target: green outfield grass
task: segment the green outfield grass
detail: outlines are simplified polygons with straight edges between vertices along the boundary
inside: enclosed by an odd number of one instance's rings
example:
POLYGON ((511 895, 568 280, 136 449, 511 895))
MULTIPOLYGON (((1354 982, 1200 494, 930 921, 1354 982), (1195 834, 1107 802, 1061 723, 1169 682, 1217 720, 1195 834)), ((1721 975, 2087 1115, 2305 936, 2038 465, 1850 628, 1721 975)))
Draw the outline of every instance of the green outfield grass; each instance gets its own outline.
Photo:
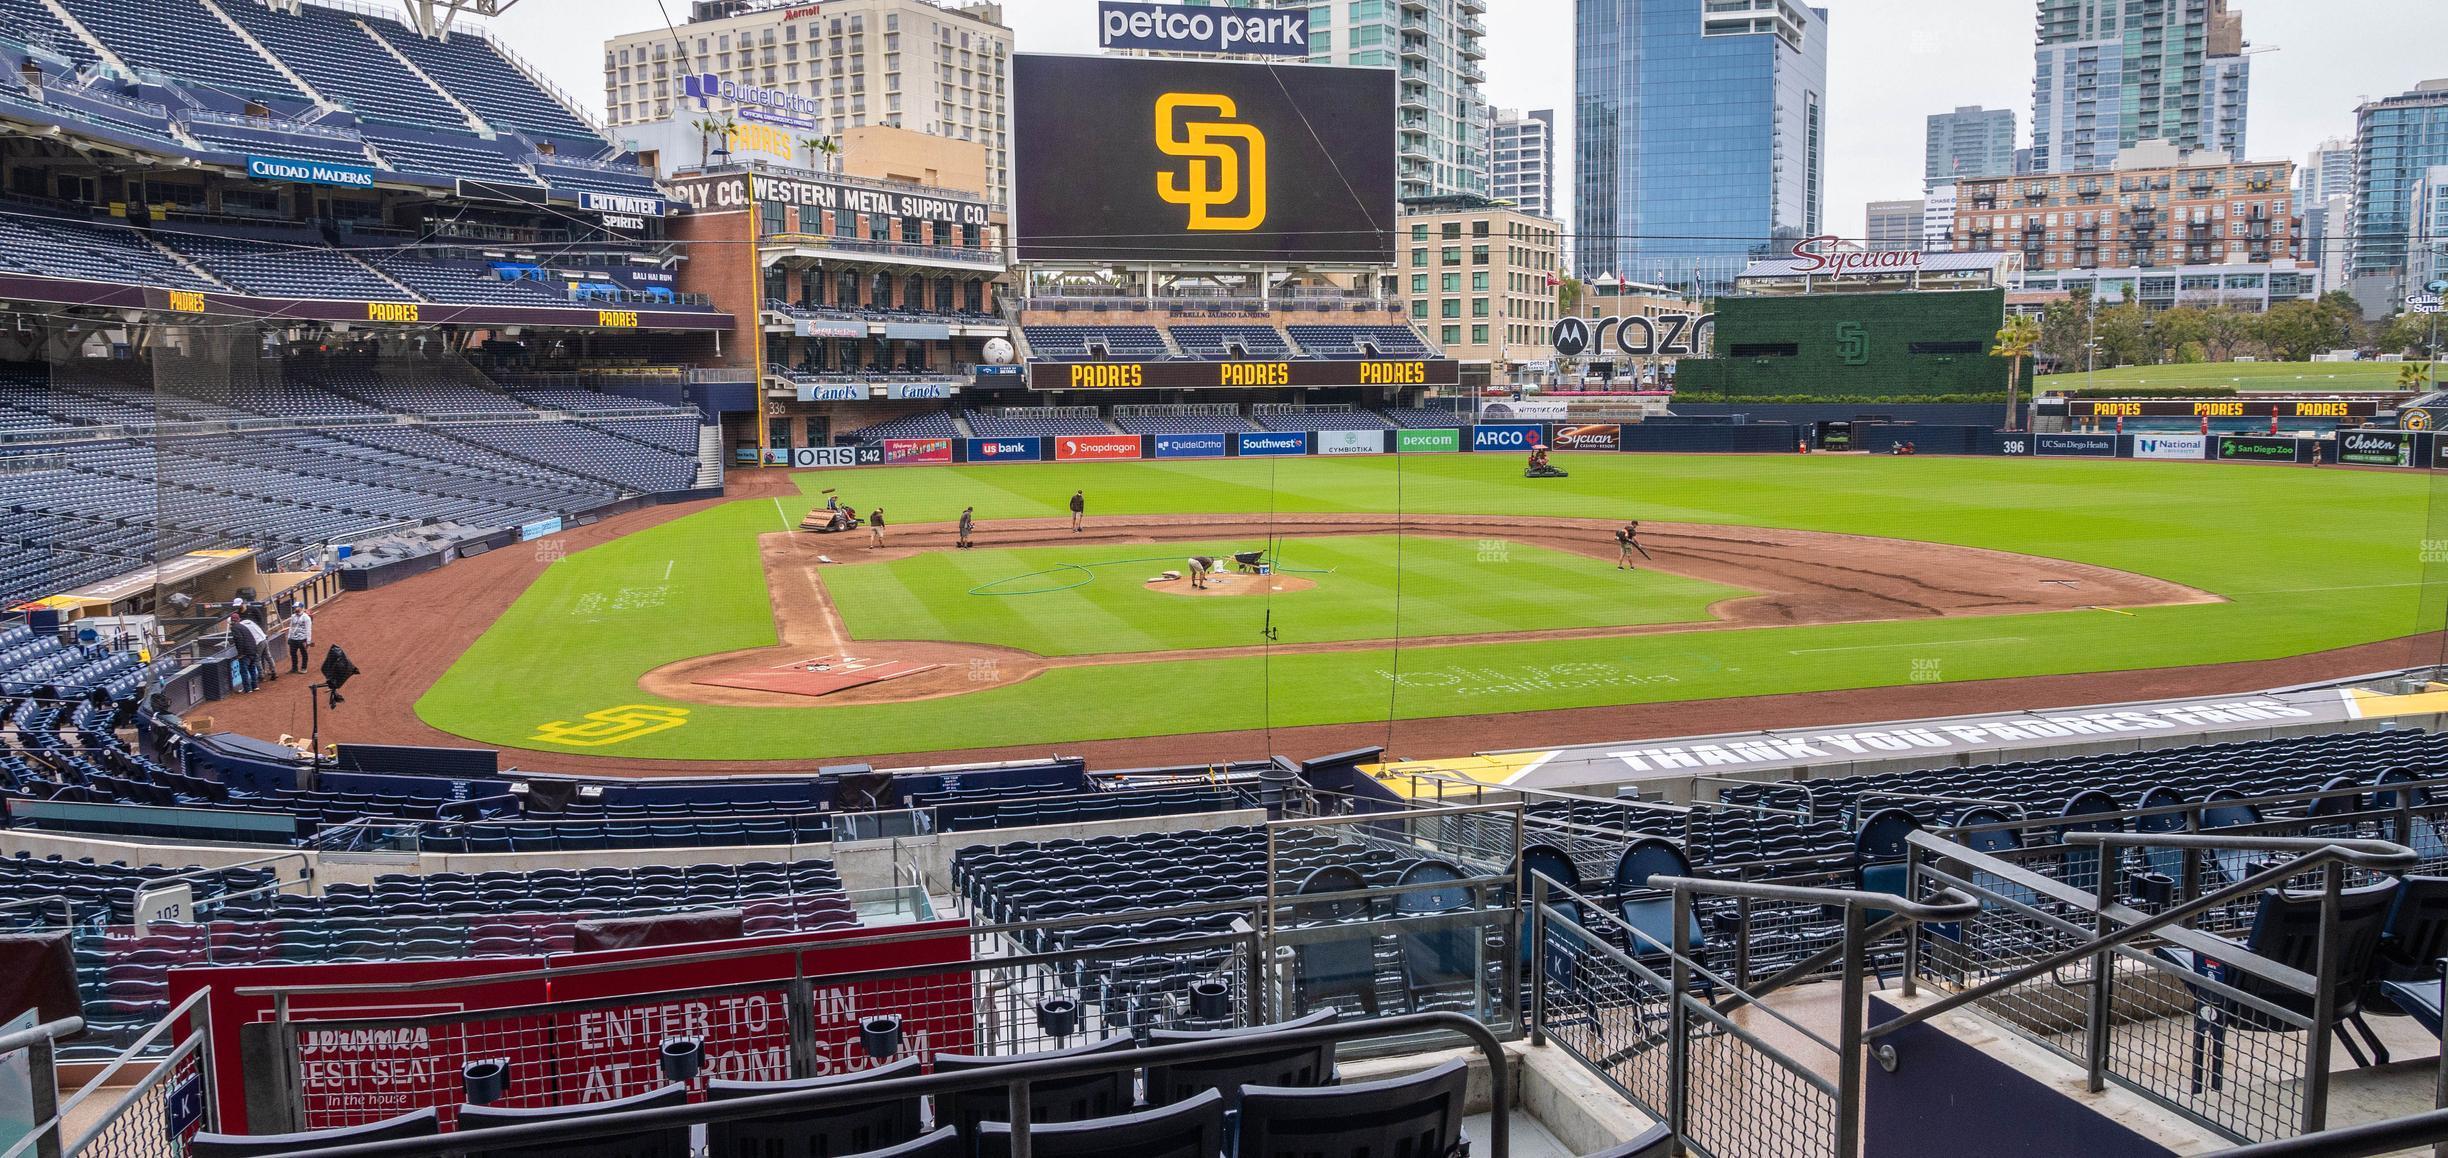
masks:
POLYGON ((1274 558, 1284 574, 1318 586, 1273 597, 1193 598, 1147 588, 1145 580, 1164 569, 1185 570, 1185 557, 1261 548, 1264 541, 933 552, 890 563, 823 568, 822 577, 849 631, 859 640, 934 639, 1014 647, 1050 657, 1259 644, 1261 628, 1272 621, 1282 644, 1704 621, 1710 604, 1750 593, 1740 589, 1649 571, 1618 572, 1612 562, 1525 545, 1426 537, 1350 536, 1283 539, 1274 558))
POLYGON ((2273 362, 2269 363, 2218 363, 2102 368, 2093 376, 2077 372, 2038 376, 2035 383, 2036 391, 2096 389, 2128 391, 2145 396, 2155 389, 2193 389, 2224 386, 2255 392, 2286 391, 2326 392, 2343 391, 2386 391, 2396 389, 2399 364, 2370 362, 2337 363, 2273 362))
MULTIPOLYGON (((1524 481, 1513 455, 885 469, 804 473, 799 498, 728 503, 573 555, 553 565, 417 704, 427 723, 480 742, 590 754, 682 759, 796 759, 1384 719, 1467 715, 2274 658, 2437 629, 2439 612, 2419 599, 2433 498, 2427 474, 2180 463, 1949 458, 1570 455, 1568 480, 1524 481), (755 709, 687 705, 686 723, 605 747, 537 739, 539 726, 621 706, 665 704, 639 690, 638 675, 664 663, 776 641, 755 536, 794 525, 825 485, 862 508, 882 502, 899 525, 949 519, 970 503, 984 520, 1057 517, 1074 487, 1085 487, 1091 514, 1342 511, 1546 515, 1778 526, 1947 542, 2083 561, 2167 578, 2227 596, 2223 603, 2147 609, 1631 636, 1609 639, 1402 647, 1298 655, 1065 668, 972 694, 898 705, 755 709)), ((987 600, 952 599, 923 566, 895 632, 1011 643, 979 625, 987 600), (928 633, 905 626, 948 602, 947 626, 928 633)), ((888 564, 859 597, 862 634, 900 580, 888 564)), ((1486 747, 1534 745, 1540 737, 1491 722, 1486 747)), ((1190 609, 1166 605, 1167 631, 1200 632, 1190 609)), ((1080 615, 1095 616, 1098 595, 1074 601, 1080 615)))

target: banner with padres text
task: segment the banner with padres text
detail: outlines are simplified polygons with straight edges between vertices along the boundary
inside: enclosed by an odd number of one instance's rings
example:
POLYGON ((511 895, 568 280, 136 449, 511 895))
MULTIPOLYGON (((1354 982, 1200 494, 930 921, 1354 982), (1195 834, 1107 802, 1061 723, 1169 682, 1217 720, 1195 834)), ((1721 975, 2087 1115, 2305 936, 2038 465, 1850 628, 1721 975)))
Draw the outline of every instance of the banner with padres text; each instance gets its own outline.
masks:
POLYGON ((1395 71, 1388 69, 1020 53, 1013 56, 1014 222, 1019 259, 1023 262, 1241 260, 1387 265, 1395 262, 1395 71))

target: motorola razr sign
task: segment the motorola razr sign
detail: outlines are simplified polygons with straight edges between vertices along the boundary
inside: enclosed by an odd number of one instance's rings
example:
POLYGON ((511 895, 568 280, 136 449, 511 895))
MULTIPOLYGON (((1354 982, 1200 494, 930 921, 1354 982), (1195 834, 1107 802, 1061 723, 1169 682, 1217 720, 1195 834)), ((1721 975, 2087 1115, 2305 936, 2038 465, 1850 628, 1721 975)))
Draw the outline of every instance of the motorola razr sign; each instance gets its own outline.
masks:
POLYGON ((1123 49, 1178 53, 1225 53, 1306 57, 1310 51, 1310 10, 1246 11, 1225 8, 1191 7, 1175 4, 1103 0, 1098 11, 1099 47, 1106 49, 1123 49))
POLYGON ((1560 356, 1575 357, 1588 353, 1602 358, 1615 353, 1631 356, 1697 356, 1701 330, 1713 328, 1715 314, 1697 315, 1672 314, 1655 317, 1636 315, 1590 319, 1569 316, 1558 320, 1553 329, 1553 347, 1560 356))
POLYGON ((1021 53, 1012 57, 1013 219, 1018 258, 1030 263, 1234 261, 1389 266, 1395 262, 1395 73, 1389 69, 1156 58, 1095 57, 1021 53))

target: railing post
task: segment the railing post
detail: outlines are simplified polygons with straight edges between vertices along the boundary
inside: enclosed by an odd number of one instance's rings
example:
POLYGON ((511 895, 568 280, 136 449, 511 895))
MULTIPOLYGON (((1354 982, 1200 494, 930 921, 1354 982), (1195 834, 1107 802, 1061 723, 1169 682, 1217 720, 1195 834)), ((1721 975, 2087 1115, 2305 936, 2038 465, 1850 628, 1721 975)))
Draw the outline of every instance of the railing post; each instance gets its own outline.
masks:
MULTIPOLYGON (((1904 927, 1905 943, 1900 983, 1901 995, 1908 999, 1917 997, 1917 975, 1919 970, 1922 947, 1922 925, 1916 921, 1904 927)), ((1919 900, 1922 890, 1917 886, 1920 870, 1920 848, 1907 844, 1904 884, 1904 896, 1911 900, 1919 900)))
POLYGON ((1011 1131, 1008 1158, 1030 1158, 1032 1147, 1030 1132, 1030 1097, 1031 1082, 1025 1078, 1011 1081, 1008 1086, 1008 1100, 1007 1109, 1011 1131))
POLYGON ((1692 899, 1688 888, 1676 888, 1673 893, 1671 924, 1667 932, 1668 959, 1669 1063, 1667 1098, 1667 1118, 1677 1139, 1691 1135, 1689 1085, 1690 1057, 1690 1020, 1685 1001, 1690 982, 1689 950, 1684 933, 1690 919, 1692 899))
POLYGON ((2325 1129, 2332 1041, 2336 1024, 2336 979, 2340 971, 2343 946, 2338 928, 2345 864, 2333 861, 2323 868, 2323 891, 2317 947, 2318 967, 2314 970, 2313 1021, 2308 1031, 2302 1132, 2308 1134, 2325 1129))
POLYGON ((204 1121, 208 1129, 219 1131, 222 1125, 218 1104, 216 1062, 211 1031, 211 996, 208 990, 201 999, 197 1000, 189 1012, 189 1026, 191 1039, 197 1042, 196 1058, 201 1089, 204 1121))
POLYGON ((1528 962, 1529 978, 1531 988, 1529 1038, 1531 1047, 1545 1046, 1545 1005, 1547 997, 1547 971, 1544 967, 1550 934, 1547 929, 1548 879, 1542 874, 1525 870, 1529 876, 1532 902, 1530 940, 1523 957, 1528 962))
MULTIPOLYGON (((2093 975, 2085 1028, 2086 1087, 2092 1094, 2105 1091, 2113 1002, 2112 984, 2114 952, 2104 948, 2092 957, 2093 975)), ((2115 870, 2115 850, 2106 846, 2097 847, 2098 877, 2095 887, 2097 906, 2094 915, 2095 937, 2104 938, 2113 930, 2108 908, 2114 901, 2115 870)))
POLYGON ((1844 908, 1840 1023, 1839 1030, 1839 1071, 1835 1149, 1836 1158, 1858 1158, 1861 1151, 1861 1126, 1863 1093, 1864 1037, 1867 1012, 1867 991, 1864 975, 1870 968, 1866 938, 1866 912, 1858 906, 1848 905, 1844 908))
POLYGON ((1753 908, 1752 898, 1745 896, 1736 898, 1737 912, 1735 977, 1737 986, 1748 992, 1752 980, 1750 963, 1753 908))
POLYGON ((62 1123, 58 1121, 57 1061, 54 1041, 47 1035, 29 1045, 28 1053, 31 1119, 36 1123, 35 1158, 60 1158, 62 1123))

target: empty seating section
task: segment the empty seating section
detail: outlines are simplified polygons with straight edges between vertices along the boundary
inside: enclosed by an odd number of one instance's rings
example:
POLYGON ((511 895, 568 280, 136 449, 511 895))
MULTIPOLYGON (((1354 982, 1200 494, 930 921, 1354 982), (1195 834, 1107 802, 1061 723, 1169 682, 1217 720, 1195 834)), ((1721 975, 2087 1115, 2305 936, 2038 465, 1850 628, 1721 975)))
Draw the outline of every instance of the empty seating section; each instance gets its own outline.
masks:
POLYGON ((472 179, 532 183, 534 177, 511 160, 496 143, 471 135, 447 131, 426 132, 371 123, 362 126, 360 132, 393 171, 434 176, 446 181, 461 175, 472 179))
POLYGON ((846 433, 861 441, 908 438, 952 438, 963 437, 951 412, 933 412, 896 418, 846 433))
POLYGON ((117 282, 135 282, 189 290, 216 290, 224 288, 192 272, 152 245, 143 234, 124 226, 77 220, 65 216, 58 209, 0 207, 0 267, 32 275, 117 282))
POLYGON ((657 189, 650 176, 641 171, 580 167, 553 163, 548 159, 536 159, 530 166, 537 176, 554 189, 573 192, 588 191, 628 194, 657 195, 657 189))
POLYGON ((235 0, 221 9, 324 96, 340 104, 362 119, 465 128, 467 118, 364 31, 353 15, 307 3, 297 14, 276 12, 252 0, 235 0))
MULTIPOLYGON (((692 410, 597 421, 536 420, 531 404, 453 374, 389 366, 379 371, 308 363, 249 366, 249 379, 139 362, 73 362, 56 368, 0 364, 0 428, 66 435, 110 425, 142 437, 159 423, 269 418, 343 423, 325 429, 287 427, 13 446, 5 453, 33 464, 13 470, 6 503, 0 503, 0 541, 11 549, 0 567, 0 597, 11 605, 135 570, 156 559, 206 547, 248 545, 269 551, 352 541, 405 525, 448 523, 475 529, 510 527, 610 504, 626 492, 668 493, 694 484, 698 454, 698 416, 692 410), (361 425, 363 418, 436 407, 510 420, 435 426, 361 425)), ((578 391, 634 413, 653 404, 578 391)))
POLYGON ((1367 411, 1302 410, 1259 413, 1253 416, 1265 429, 1279 431, 1357 430, 1390 429, 1394 424, 1380 415, 1367 411))
POLYGON ((269 297, 354 299, 396 301, 410 300, 410 296, 377 275, 350 256, 322 247, 320 241, 299 237, 293 240, 261 241, 190 231, 161 231, 155 236, 196 262, 219 279, 245 291, 269 297))
POLYGON ((1174 355, 1162 332, 1151 326, 1070 326, 1030 325, 1021 328, 1033 356, 1041 359, 1070 360, 1152 358, 1170 358, 1174 355))
POLYGON ((1418 334, 1406 325, 1295 325, 1285 327, 1293 342, 1312 355, 1322 357, 1397 357, 1426 358, 1438 356, 1436 351, 1418 334))
POLYGON ((1244 431, 1256 429, 1253 424, 1237 415, 1144 415, 1118 416, 1112 421, 1123 431, 1136 434, 1189 434, 1244 431))
POLYGON ((1293 356, 1293 351, 1281 332, 1269 325, 1197 326, 1174 325, 1169 328, 1170 335, 1185 353, 1205 359, 1250 358, 1283 358, 1293 356))
POLYGON ((195 0, 61 0, 64 8, 131 67, 158 71, 175 77, 248 95, 302 103, 307 99, 262 56, 195 0))
POLYGON ((422 38, 398 23, 369 21, 370 25, 414 64, 496 130, 512 130, 583 142, 600 142, 593 129, 544 92, 527 75, 496 51, 491 41, 480 34, 459 33, 446 42, 422 38))
POLYGON ((54 12, 40 0, 0 0, 0 34, 24 43, 46 48, 70 59, 72 68, 80 68, 97 58, 91 49, 59 20, 54 12))
POLYGON ((503 280, 488 267, 480 264, 437 262, 407 254, 365 254, 365 260, 382 273, 429 301, 459 304, 493 304, 517 306, 561 306, 570 303, 566 295, 547 284, 531 280, 503 280))
POLYGON ((151 102, 107 98, 101 91, 108 81, 89 81, 85 86, 51 85, 41 89, 39 104, 30 98, 20 102, 25 108, 43 114, 40 118, 44 123, 80 119, 111 134, 150 145, 182 150, 186 147, 173 136, 168 108, 151 102))
POLYGON ((1092 413, 1084 414, 1057 413, 1050 408, 1040 408, 1043 412, 1032 412, 1032 408, 1008 408, 999 412, 971 411, 966 416, 967 425, 978 438, 1112 434, 1114 428, 1092 413))
POLYGON ((188 118, 182 122, 186 131, 206 149, 239 156, 273 156, 295 160, 320 161, 341 165, 364 166, 371 164, 362 140, 301 132, 285 132, 276 127, 239 126, 198 118, 188 118))
POLYGON ((1427 429, 1452 428, 1471 424, 1474 420, 1469 413, 1441 407, 1411 407, 1407 408, 1387 408, 1379 411, 1402 429, 1427 429))

